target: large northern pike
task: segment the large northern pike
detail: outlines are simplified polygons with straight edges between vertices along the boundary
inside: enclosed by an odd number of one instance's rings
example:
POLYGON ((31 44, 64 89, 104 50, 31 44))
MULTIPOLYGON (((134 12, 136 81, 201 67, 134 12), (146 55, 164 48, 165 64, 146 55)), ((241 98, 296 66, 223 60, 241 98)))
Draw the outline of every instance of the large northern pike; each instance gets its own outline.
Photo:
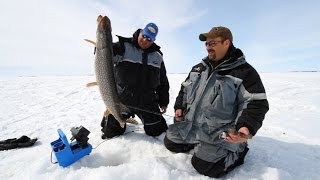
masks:
POLYGON ((100 93, 105 104, 109 110, 111 114, 115 117, 122 127, 124 127, 126 120, 122 117, 121 112, 127 112, 127 108, 122 104, 120 103, 117 92, 115 80, 114 76, 113 63, 113 46, 111 30, 111 24, 110 19, 105 15, 98 23, 96 34, 96 38, 97 38, 96 42, 95 63, 95 70, 96 78, 100 93))

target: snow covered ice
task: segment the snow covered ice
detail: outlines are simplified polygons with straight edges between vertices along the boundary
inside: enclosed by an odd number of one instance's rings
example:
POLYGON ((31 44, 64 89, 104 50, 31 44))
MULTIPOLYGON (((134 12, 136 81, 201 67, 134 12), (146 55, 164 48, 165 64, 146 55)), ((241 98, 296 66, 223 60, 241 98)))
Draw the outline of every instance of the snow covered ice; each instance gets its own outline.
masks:
MULTIPOLYGON (((169 152, 163 145, 164 134, 156 138, 145 135, 141 121, 138 126, 129 124, 125 135, 104 142, 101 138, 100 123, 105 108, 97 87, 85 87, 86 83, 95 81, 94 76, 42 76, 38 77, 30 77, 0 78, 0 130, 1 140, 27 135, 31 138, 39 138, 33 147, 4 151, 0 151, 0 179, 123 179, 137 180, 164 179, 211 179, 198 173, 193 168, 190 162, 192 151, 186 154, 169 152), (62 168, 57 164, 52 164, 50 160, 51 149, 50 142, 59 138, 57 129, 61 128, 69 140, 71 136, 70 129, 82 125, 91 132, 89 136, 89 143, 95 148, 90 155, 83 158, 66 168, 62 168)), ((265 86, 270 106, 262 127, 249 143, 250 149, 243 165, 221 179, 263 179, 267 180, 276 179, 286 180, 290 179, 320 179, 320 133, 318 129, 320 125, 320 72, 292 72, 290 73, 261 73, 261 78, 265 86)), ((170 102, 167 115, 174 115, 173 106, 182 81, 186 78, 187 74, 168 74, 170 85, 170 102)), ((168 125, 173 123, 172 117, 165 115, 168 125)), ((53 162, 56 160, 53 154, 53 162)))

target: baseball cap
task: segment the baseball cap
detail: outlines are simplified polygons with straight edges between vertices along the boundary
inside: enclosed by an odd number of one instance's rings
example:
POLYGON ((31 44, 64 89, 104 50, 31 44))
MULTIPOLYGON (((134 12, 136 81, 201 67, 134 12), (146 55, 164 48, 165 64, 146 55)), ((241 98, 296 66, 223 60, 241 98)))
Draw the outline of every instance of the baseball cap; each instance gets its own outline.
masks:
POLYGON ((201 41, 206 41, 207 38, 211 38, 222 37, 224 40, 229 39, 232 43, 233 39, 232 34, 230 30, 226 27, 221 26, 217 27, 213 27, 208 33, 203 33, 199 35, 200 42, 201 41))
POLYGON ((144 29, 142 30, 142 34, 143 36, 147 36, 153 41, 157 40, 156 39, 156 37, 158 33, 158 28, 156 24, 154 23, 148 23, 144 29))

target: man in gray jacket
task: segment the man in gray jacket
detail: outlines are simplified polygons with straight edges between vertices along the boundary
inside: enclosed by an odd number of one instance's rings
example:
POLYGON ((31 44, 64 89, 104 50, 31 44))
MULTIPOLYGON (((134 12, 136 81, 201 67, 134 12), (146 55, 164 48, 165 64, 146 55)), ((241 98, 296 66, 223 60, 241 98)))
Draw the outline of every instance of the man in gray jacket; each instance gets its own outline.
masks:
POLYGON ((214 27, 207 33, 200 34, 199 39, 205 43, 208 54, 201 62, 193 67, 187 78, 182 84, 181 89, 175 103, 175 115, 174 124, 170 125, 164 140, 165 147, 173 152, 186 152, 194 148, 194 154, 191 160, 192 165, 199 173, 216 178, 224 175, 243 163, 245 157, 248 151, 247 140, 256 134, 269 108, 263 84, 257 72, 251 65, 246 62, 244 55, 241 50, 233 46, 233 39, 231 31, 225 27, 214 27))

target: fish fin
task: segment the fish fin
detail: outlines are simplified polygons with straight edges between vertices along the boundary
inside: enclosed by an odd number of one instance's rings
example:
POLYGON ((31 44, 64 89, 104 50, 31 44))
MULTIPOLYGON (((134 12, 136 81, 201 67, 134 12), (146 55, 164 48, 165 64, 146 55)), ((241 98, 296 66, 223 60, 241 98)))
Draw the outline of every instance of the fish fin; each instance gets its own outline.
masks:
POLYGON ((126 119, 126 122, 131 124, 138 125, 139 124, 138 121, 133 118, 130 118, 126 119))
POLYGON ((96 46, 96 42, 92 40, 88 39, 83 39, 86 41, 94 45, 95 46, 96 46))
POLYGON ((108 107, 106 107, 106 109, 104 113, 104 117, 108 117, 111 113, 108 107))
MULTIPOLYGON (((104 113, 104 117, 108 117, 111 113, 111 112, 107 106, 106 109, 104 113)), ((124 128, 126 123, 127 122, 122 122, 118 121, 121 127, 124 128)), ((136 123, 138 123, 137 120, 136 123)), ((130 123, 129 121, 128 123, 130 123)))
POLYGON ((89 82, 91 83, 87 83, 86 86, 87 87, 96 86, 97 84, 97 82, 89 82))
POLYGON ((126 123, 120 122, 119 123, 122 128, 124 128, 126 123))

